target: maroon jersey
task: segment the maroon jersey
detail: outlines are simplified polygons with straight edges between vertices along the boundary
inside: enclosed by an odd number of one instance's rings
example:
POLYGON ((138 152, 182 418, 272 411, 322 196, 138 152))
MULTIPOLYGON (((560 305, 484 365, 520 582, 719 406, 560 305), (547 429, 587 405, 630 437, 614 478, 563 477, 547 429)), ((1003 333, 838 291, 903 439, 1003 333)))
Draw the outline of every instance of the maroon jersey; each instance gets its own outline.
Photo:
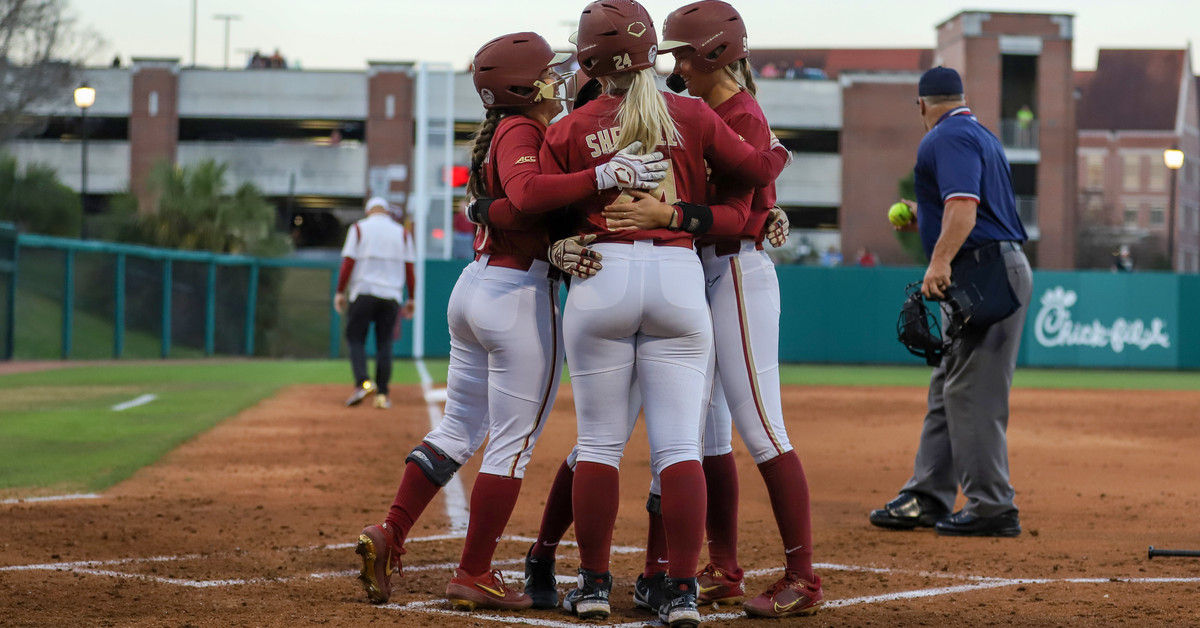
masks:
MULTIPOLYGON (((751 239, 760 244, 769 211, 775 205, 776 197, 774 179, 765 186, 748 189, 744 181, 734 175, 714 173, 710 180, 708 199, 710 203, 725 202, 731 196, 750 195, 749 214, 740 226, 728 219, 729 213, 720 214, 714 211, 714 224, 708 235, 700 238, 700 244, 714 244, 718 242, 735 242, 742 239, 751 239)), ((714 112, 747 143, 762 151, 770 146, 770 128, 758 102, 749 92, 744 90, 714 108, 714 112)))
MULTIPOLYGON (((488 195, 495 198, 507 198, 515 205, 531 212, 541 212, 560 207, 595 190, 594 171, 548 177, 542 176, 538 156, 546 126, 525 116, 513 115, 503 118, 498 124, 482 169, 488 195)), ((546 221, 542 216, 526 215, 517 223, 506 225, 514 228, 481 227, 476 231, 475 247, 476 253, 492 255, 504 264, 527 268, 533 259, 545 260, 549 239, 546 221)))
MULTIPOLYGON (((761 152, 741 139, 703 101, 663 93, 680 135, 679 141, 671 137, 656 147, 669 161, 668 177, 650 192, 668 204, 680 201, 703 204, 708 201, 706 162, 718 173, 737 175, 743 184, 757 187, 772 182, 787 160, 785 151, 761 152)), ((619 127, 615 116, 623 97, 604 95, 575 110, 548 130, 540 155, 542 171, 546 173, 588 171, 609 160, 619 147, 619 127)), ((573 204, 572 210, 582 217, 578 233, 596 233, 598 242, 613 241, 653 240, 659 244, 690 245, 692 234, 663 228, 643 231, 608 231, 602 212, 606 205, 634 200, 628 194, 608 189, 573 204)), ((742 203, 744 212, 749 199, 726 199, 730 204, 742 203)))

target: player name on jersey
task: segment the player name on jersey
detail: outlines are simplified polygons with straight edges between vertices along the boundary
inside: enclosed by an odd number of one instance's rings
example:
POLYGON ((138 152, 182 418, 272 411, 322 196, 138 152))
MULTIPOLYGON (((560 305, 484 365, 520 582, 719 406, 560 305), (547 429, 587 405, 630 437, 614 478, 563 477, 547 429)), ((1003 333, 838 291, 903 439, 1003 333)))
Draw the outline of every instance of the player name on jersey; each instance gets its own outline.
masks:
MULTIPOLYGON (((596 158, 602 155, 617 152, 620 132, 619 127, 613 127, 585 136, 585 143, 591 150, 590 157, 596 158)), ((668 137, 659 144, 665 144, 670 147, 674 147, 679 146, 675 137, 668 137)))

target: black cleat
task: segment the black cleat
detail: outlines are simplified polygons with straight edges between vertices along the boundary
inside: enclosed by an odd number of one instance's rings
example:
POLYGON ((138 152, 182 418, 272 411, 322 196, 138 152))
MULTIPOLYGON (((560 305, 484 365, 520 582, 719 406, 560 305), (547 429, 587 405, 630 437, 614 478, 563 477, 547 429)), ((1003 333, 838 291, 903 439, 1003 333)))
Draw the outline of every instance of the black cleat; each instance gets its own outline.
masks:
POLYGON ((898 496, 886 504, 884 508, 871 511, 869 518, 873 525, 884 528, 906 530, 921 527, 933 527, 941 519, 947 516, 948 512, 935 505, 932 499, 917 493, 903 492, 898 496))
POLYGON ((558 604, 558 598, 557 583, 555 573, 555 558, 537 558, 533 557, 529 551, 525 560, 525 586, 524 593, 532 598, 533 602, 532 607, 536 609, 549 609, 556 608, 558 604))
POLYGON ((991 517, 978 517, 959 511, 937 522, 935 528, 938 535, 947 536, 996 537, 1015 537, 1020 535, 1021 531, 1019 520, 1018 511, 1014 510, 991 517))

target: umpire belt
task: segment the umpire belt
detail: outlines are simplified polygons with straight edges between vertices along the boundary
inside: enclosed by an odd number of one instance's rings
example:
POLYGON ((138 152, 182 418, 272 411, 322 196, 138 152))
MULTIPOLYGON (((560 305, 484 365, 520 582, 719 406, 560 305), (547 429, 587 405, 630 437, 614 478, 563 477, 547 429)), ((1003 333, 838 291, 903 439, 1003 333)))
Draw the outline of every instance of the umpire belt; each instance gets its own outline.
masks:
POLYGON ((982 265, 1010 251, 1024 252, 1022 246, 1019 242, 1013 241, 994 241, 973 249, 960 251, 951 262, 952 266, 968 260, 973 260, 974 265, 982 265))

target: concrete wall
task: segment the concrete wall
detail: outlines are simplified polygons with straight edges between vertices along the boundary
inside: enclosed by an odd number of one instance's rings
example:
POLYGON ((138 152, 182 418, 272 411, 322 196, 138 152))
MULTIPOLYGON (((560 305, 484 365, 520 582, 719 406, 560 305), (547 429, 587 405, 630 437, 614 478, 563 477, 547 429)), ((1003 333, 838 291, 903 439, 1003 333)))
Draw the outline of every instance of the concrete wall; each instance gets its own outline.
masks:
POLYGON ((179 116, 184 117, 302 118, 361 120, 367 116, 367 78, 364 72, 287 71, 281 70, 242 70, 232 71, 201 69, 184 69, 179 75, 179 116))
MULTIPOLYGON (((111 194, 123 191, 128 185, 130 177, 130 142, 120 141, 103 141, 89 140, 88 145, 88 194, 111 194)), ((18 140, 7 143, 5 150, 16 158, 19 163, 26 165, 36 163, 47 164, 56 170, 61 181, 75 190, 79 190, 81 181, 81 141, 52 142, 31 140, 18 140)))
POLYGON ((294 193, 298 195, 316 194, 337 196, 360 197, 366 194, 367 149, 364 145, 347 143, 339 146, 319 146, 303 142, 184 142, 178 146, 178 164, 183 167, 209 159, 229 164, 228 181, 231 188, 245 181, 255 183, 265 195, 287 196, 291 179, 294 174, 295 186, 294 193))

